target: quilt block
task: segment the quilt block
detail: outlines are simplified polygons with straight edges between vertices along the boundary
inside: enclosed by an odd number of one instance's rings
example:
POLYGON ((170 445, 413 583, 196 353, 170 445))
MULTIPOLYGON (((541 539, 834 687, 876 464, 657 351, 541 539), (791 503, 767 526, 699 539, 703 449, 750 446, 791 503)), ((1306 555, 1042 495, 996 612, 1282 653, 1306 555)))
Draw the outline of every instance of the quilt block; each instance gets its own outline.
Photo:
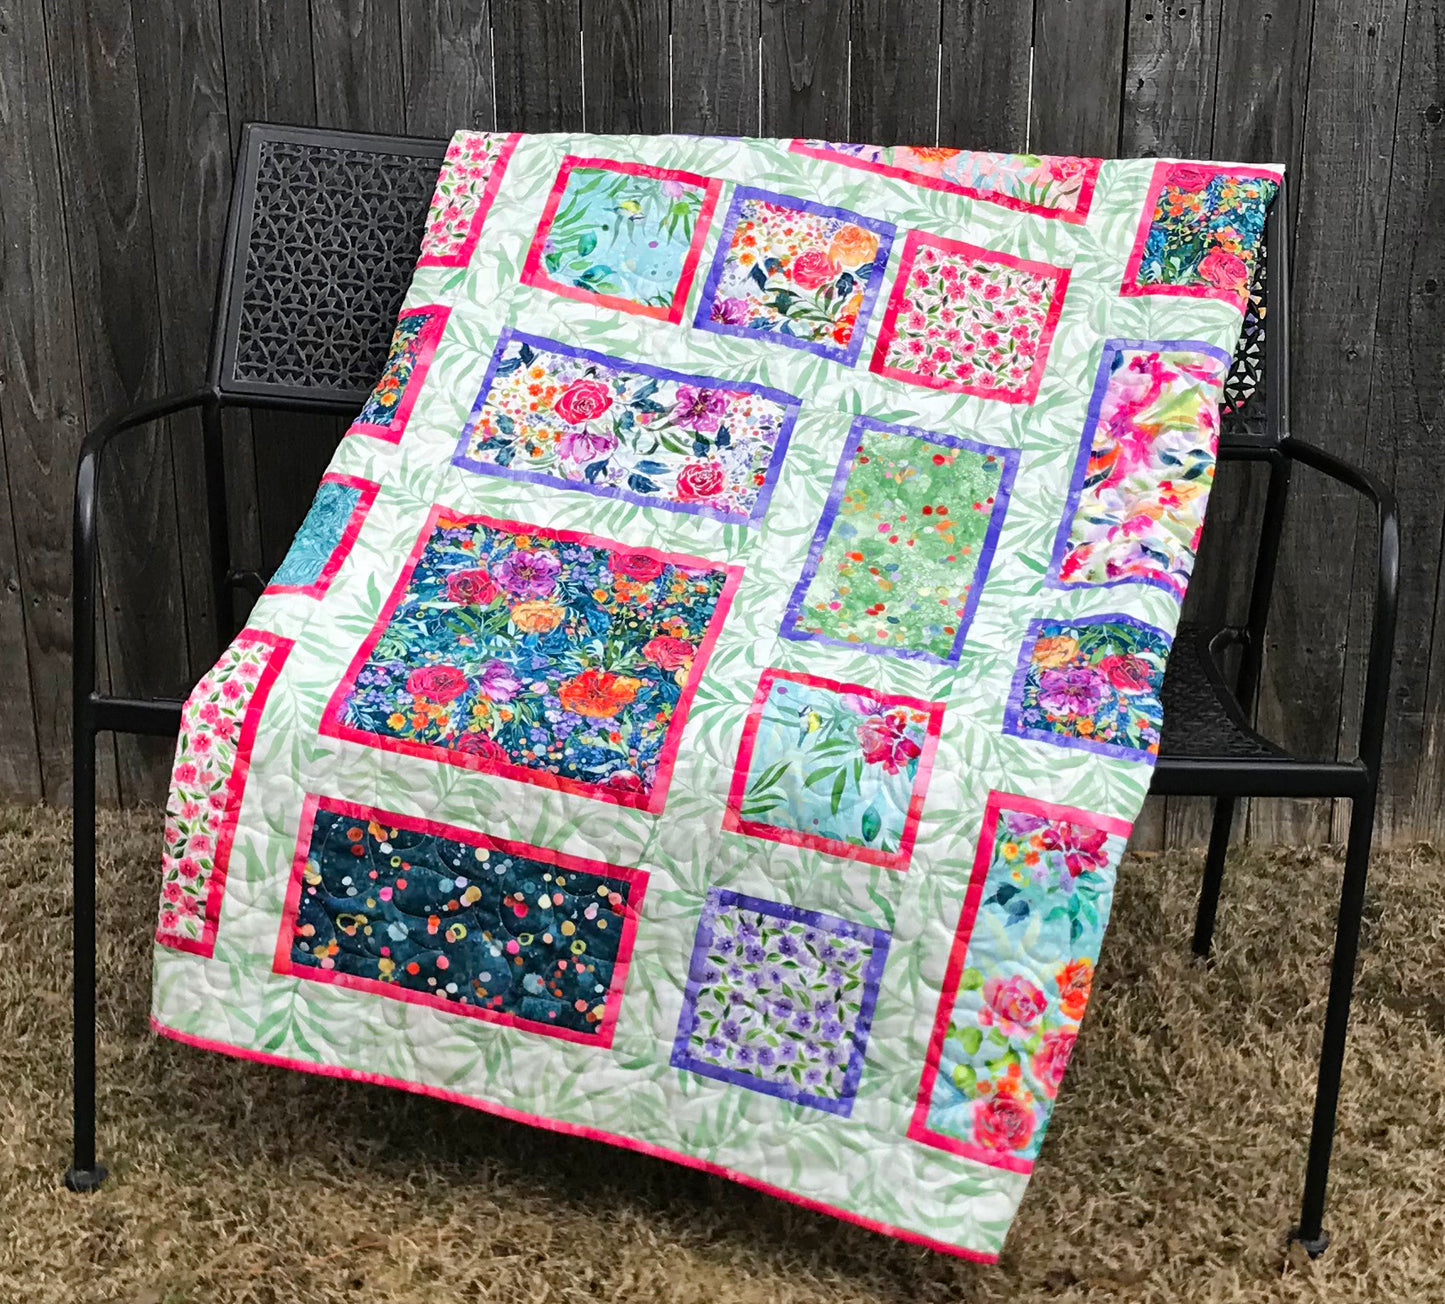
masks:
POLYGON ((187 699, 165 818, 154 966, 153 1025, 165 1037, 283 1066, 390 1085, 712 1172, 871 1230, 985 1262, 997 1257, 1031 1174, 1048 1181, 1048 1135, 1093 989, 1118 866, 1160 746, 1163 672, 1205 522, 1219 433, 1217 409, 1279 169, 1181 161, 1055 158, 927 147, 689 137, 538 135, 462 130, 447 150, 384 372, 339 446, 299 534, 242 632, 187 699))

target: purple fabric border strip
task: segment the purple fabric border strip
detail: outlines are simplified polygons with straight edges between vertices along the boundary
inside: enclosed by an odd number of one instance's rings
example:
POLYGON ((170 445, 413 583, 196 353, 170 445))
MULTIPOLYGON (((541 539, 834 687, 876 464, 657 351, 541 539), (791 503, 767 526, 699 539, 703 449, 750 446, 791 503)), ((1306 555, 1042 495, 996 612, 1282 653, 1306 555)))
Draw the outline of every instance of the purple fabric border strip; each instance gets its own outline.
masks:
POLYGON ((758 525, 767 512, 801 408, 801 398, 751 382, 681 373, 549 339, 507 326, 500 332, 478 394, 463 429, 451 461, 459 468, 520 482, 536 483, 675 512, 705 516, 732 524, 758 525), (490 393, 500 361, 508 345, 515 340, 542 350, 657 379, 750 393, 785 407, 786 414, 750 515, 720 510, 705 503, 684 503, 612 486, 601 486, 544 473, 521 470, 469 459, 465 454, 470 435, 490 393))
POLYGON ((1104 341, 1101 359, 1059 528, 1057 532, 1044 583, 1046 587, 1063 591, 1106 589, 1133 584, 1160 588, 1182 603, 1183 596, 1176 587, 1164 579, 1127 577, 1101 582, 1068 582, 1059 578, 1073 523, 1080 504, 1096 427, 1107 391, 1114 358, 1127 351, 1193 350, 1214 358, 1225 366, 1226 374, 1233 358, 1222 349, 1198 340, 1147 340, 1112 338, 1104 341))
POLYGON ((776 343, 803 350, 850 367, 857 363, 883 282, 897 229, 894 225, 841 208, 828 206, 777 192, 739 185, 735 188, 725 219, 721 225, 713 260, 705 282, 693 323, 694 328, 744 339, 776 343), (774 332, 760 331, 710 320, 710 308, 718 289, 731 245, 731 235, 741 212, 742 204, 751 199, 773 202, 818 216, 845 221, 869 230, 879 237, 879 248, 873 262, 874 273, 868 280, 852 339, 846 348, 803 340, 774 332))
POLYGON ((849 937, 868 943, 872 949, 864 979, 863 998, 855 1021, 848 1067, 838 1099, 821 1097, 784 1083, 771 1083, 740 1070, 728 1069, 693 1059, 686 1049, 696 1023, 695 1008, 701 985, 698 975, 714 937, 711 925, 700 923, 690 958, 684 1003, 670 1063, 674 1067, 848 1118, 861 1076, 879 985, 891 939, 890 933, 828 915, 715 887, 707 893, 703 910, 735 907, 819 929, 834 937, 849 937))
POLYGON ((1026 728, 1018 722, 1031 651, 1038 637, 1041 627, 1047 624, 1059 624, 1079 627, 1107 622, 1125 624, 1157 634, 1163 639, 1167 650, 1174 640, 1168 632, 1145 621, 1118 612, 1094 613, 1082 617, 1052 616, 1031 620, 1027 627, 1005 709, 1002 732, 1008 735, 1067 748, 1082 750, 1125 760, 1141 761, 1153 768, 1158 758, 1146 750, 1064 736, 1044 730, 1026 728))
POLYGON ((941 665, 958 662, 987 579, 1010 500, 1021 451, 911 427, 887 423, 861 415, 854 420, 799 579, 788 602, 780 632, 783 637, 796 642, 814 642, 877 655, 886 655, 941 665), (846 488, 852 462, 865 432, 870 429, 914 438, 940 446, 997 456, 1003 465, 987 532, 979 551, 969 597, 950 651, 946 657, 923 649, 894 647, 832 638, 823 634, 796 630, 807 591, 814 578, 846 488))

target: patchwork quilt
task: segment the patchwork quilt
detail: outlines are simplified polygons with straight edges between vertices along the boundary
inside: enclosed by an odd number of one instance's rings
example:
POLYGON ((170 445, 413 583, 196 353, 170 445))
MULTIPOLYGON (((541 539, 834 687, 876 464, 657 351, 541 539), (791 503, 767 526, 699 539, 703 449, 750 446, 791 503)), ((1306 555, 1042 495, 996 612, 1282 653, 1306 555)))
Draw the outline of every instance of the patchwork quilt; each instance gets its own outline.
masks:
POLYGON ((1220 401, 1279 169, 737 139, 459 133, 448 149, 385 371, 338 450, 290 551, 240 634, 187 700, 167 812, 154 972, 153 1026, 176 1040, 313 1072, 388 1084, 697 1166, 888 1234, 982 1260, 996 1257, 1034 1165, 1086 1010, 1119 862, 1160 746, 1160 683, 1200 535, 1214 467, 1220 401))

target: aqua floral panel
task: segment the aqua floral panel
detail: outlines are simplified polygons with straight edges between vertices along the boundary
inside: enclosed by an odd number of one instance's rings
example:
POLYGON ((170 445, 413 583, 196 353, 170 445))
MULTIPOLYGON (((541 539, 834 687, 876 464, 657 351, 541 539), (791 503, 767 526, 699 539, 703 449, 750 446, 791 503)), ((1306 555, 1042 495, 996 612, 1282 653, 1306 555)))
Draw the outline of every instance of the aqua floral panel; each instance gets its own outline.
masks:
POLYGON ((433 356, 442 336, 450 309, 432 304, 403 312, 398 319, 383 374, 348 430, 348 434, 365 434, 393 443, 400 441, 425 380, 433 356))
POLYGON ((982 593, 1007 509, 1019 458, 1017 450, 861 417, 852 426, 801 575, 790 600, 781 631, 784 637, 939 663, 957 662, 982 593))
POLYGON ((1129 583, 1153 584, 1182 600, 1192 570, 1213 478, 1219 429, 1218 403, 1231 358, 1222 350, 1198 341, 1106 340, 1050 569, 1050 583, 1058 587, 1106 587, 1129 583))
POLYGON ((638 163, 568 156, 563 160, 526 259, 522 282, 577 300, 674 323, 680 322, 722 183, 691 172, 663 169, 638 163))
POLYGON ((508 161, 521 137, 516 133, 458 132, 449 143, 431 202, 422 239, 418 267, 465 267, 478 243, 485 218, 499 188, 508 161))
POLYGON ((943 702, 929 702, 809 675, 770 669, 763 672, 744 730, 723 824, 727 830, 896 869, 908 868, 944 712, 943 702))
POLYGON ((272 576, 267 591, 318 597, 324 594, 351 550, 379 490, 376 482, 334 472, 324 476, 306 516, 281 564, 272 576))
POLYGON ((799 408, 798 398, 758 384, 678 373, 564 344, 509 328, 502 333, 452 462, 478 472, 755 525, 766 512, 799 408))
POLYGON ((705 898, 688 971, 684 1003, 671 1058, 673 1067, 845 1117, 851 1113, 862 1072, 878 987, 891 939, 887 932, 825 914, 713 887, 705 898))
POLYGON ((977 855, 955 936, 909 1134, 913 1140, 996 1166, 1027 1172, 1037 1157, 1085 1010, 1113 895, 1116 870, 1132 826, 1115 818, 995 791, 986 804, 977 855))
POLYGON ((1263 239, 1267 210, 1278 189, 1278 174, 1270 170, 1196 163, 1161 161, 1155 167, 1121 292, 1125 295, 1169 294, 1221 299, 1243 310, 1263 239))
POLYGON ((909 233, 870 369, 898 381, 1013 403, 1030 404, 1037 397, 1071 273, 1068 269, 914 230, 909 233))
POLYGON ((1158 753, 1162 717, 1161 692, 1170 638, 1164 631, 1127 615, 1113 613, 1071 620, 1045 619, 1030 622, 1005 712, 1004 730, 1013 735, 1152 764, 1158 753))
POLYGON ((800 138, 789 145, 794 152, 946 192, 992 203, 1017 211, 1079 224, 1086 220, 1098 178, 1100 159, 1001 153, 926 146, 886 146, 836 143, 800 138))
POLYGON ((295 641, 249 626, 242 630, 189 695, 183 707, 164 824, 162 852, 162 882, 156 940, 166 946, 206 956, 213 955, 229 864, 261 714, 295 641))
POLYGON ((605 864, 358 804, 313 796, 308 799, 282 921, 275 971, 603 1047, 610 1046, 647 879, 644 871, 605 864))
POLYGON ((361 646, 327 707, 321 730, 333 736, 649 811, 661 812, 687 712, 741 575, 741 569, 574 532, 451 512, 436 505, 375 627, 361 646))
POLYGON ((896 229, 889 223, 795 197, 740 185, 734 193, 694 323, 701 329, 803 349, 851 366, 857 360, 883 277, 896 229))

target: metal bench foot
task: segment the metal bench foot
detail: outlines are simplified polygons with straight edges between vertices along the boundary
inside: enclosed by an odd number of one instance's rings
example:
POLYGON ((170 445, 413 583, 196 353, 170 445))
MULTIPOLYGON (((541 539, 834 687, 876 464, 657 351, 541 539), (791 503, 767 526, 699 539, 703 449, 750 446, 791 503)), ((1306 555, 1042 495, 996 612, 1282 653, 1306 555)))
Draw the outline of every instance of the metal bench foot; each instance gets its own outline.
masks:
POLYGON ((1299 1244, 1311 1260, 1317 1259, 1324 1253, 1331 1243, 1331 1237, 1327 1230, 1321 1229, 1318 1236, 1312 1239, 1301 1237, 1299 1227, 1291 1228, 1289 1242, 1299 1244))
POLYGON ((68 1167, 64 1175, 63 1184, 68 1190, 79 1193, 91 1193, 99 1189, 109 1176, 108 1171, 105 1166, 97 1162, 88 1168, 68 1167))

